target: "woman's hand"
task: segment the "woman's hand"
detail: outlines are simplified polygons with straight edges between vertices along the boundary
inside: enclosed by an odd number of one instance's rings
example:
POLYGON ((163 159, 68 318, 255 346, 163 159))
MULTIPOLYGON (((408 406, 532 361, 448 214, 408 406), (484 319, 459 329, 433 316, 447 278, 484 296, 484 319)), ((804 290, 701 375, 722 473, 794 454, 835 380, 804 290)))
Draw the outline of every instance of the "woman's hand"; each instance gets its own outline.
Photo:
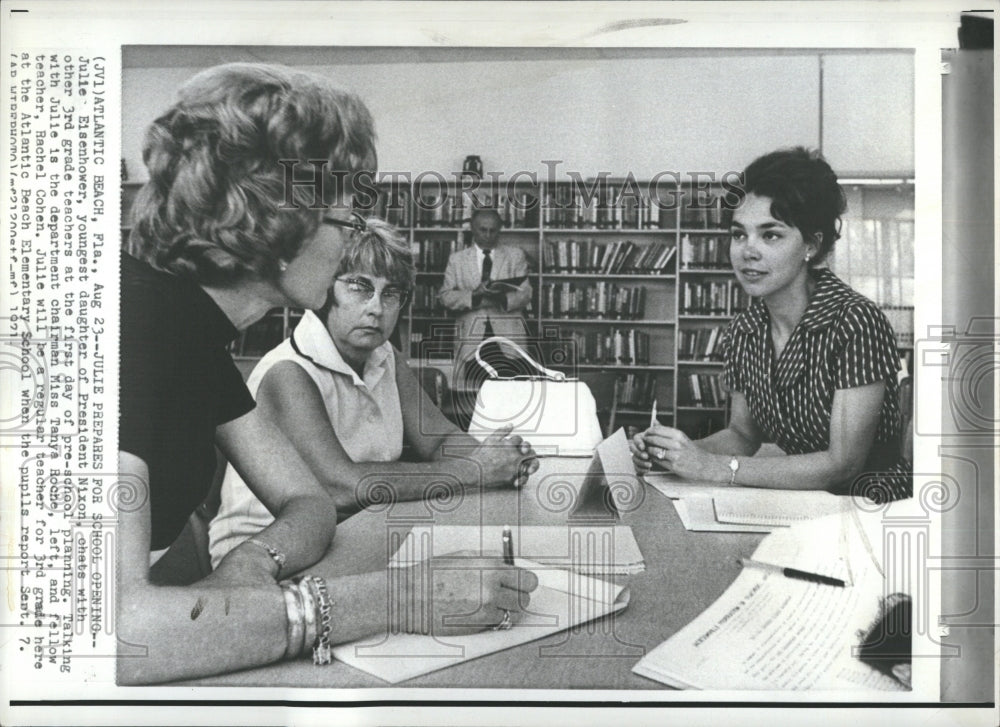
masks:
POLYGON ((411 567, 390 569, 390 579, 401 579, 390 587, 391 593, 403 593, 404 603, 396 605, 392 623, 398 631, 443 636, 468 634, 494 627, 505 621, 505 612, 509 613, 509 623, 517 623, 530 602, 530 594, 538 585, 537 577, 531 572, 506 564, 499 558, 488 558, 465 552, 458 552, 419 563, 411 567))
POLYGON ((644 438, 646 432, 637 432, 629 442, 629 447, 632 454, 634 464, 636 471, 640 476, 650 472, 653 467, 653 462, 647 449, 644 438))
POLYGON ((512 486, 518 489, 527 481, 528 477, 538 469, 539 465, 537 456, 529 443, 516 434, 511 434, 512 425, 506 425, 492 432, 472 453, 471 457, 481 468, 483 487, 499 487, 512 486))
POLYGON ((640 463, 646 462, 646 472, 653 462, 667 470, 684 478, 714 482, 727 482, 729 478, 729 469, 725 457, 708 452, 700 448, 680 430, 659 425, 654 425, 634 438, 633 458, 639 471, 640 463))

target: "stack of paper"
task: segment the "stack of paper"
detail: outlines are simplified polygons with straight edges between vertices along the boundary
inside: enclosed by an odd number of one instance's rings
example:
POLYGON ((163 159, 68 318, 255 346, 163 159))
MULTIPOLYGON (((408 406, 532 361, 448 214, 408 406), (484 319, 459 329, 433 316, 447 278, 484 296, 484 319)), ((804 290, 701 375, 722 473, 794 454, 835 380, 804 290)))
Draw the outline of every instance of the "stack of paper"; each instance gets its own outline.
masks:
MULTIPOLYGON (((515 526, 512 531, 515 556, 546 565, 591 575, 607 575, 630 574, 643 571, 646 566, 630 526, 617 525, 592 525, 582 526, 567 525, 563 526, 515 526)), ((434 556, 460 552, 501 556, 501 526, 436 526, 415 526, 389 561, 390 567, 408 566, 434 556)))
POLYGON ((449 637, 407 634, 385 634, 333 648, 336 659, 390 683, 396 683, 547 636, 623 609, 628 605, 629 592, 626 588, 568 571, 547 568, 531 561, 515 560, 517 566, 530 570, 538 577, 539 585, 531 595, 530 605, 520 621, 508 630, 495 631, 489 630, 469 635, 449 637))
POLYGON ((713 496, 716 520, 721 523, 773 526, 789 526, 801 522, 845 511, 850 504, 850 498, 846 496, 836 496, 824 491, 802 491, 770 490, 750 488, 732 488, 713 496))
POLYGON ((753 532, 763 533, 827 515, 845 512, 851 507, 851 498, 817 490, 802 491, 720 486, 685 481, 670 475, 656 474, 646 476, 647 483, 672 500, 679 517, 687 529, 693 531, 753 532))
POLYGON ((648 654, 632 670, 638 674, 680 688, 791 690, 816 689, 860 689, 903 690, 901 683, 855 658, 853 648, 878 619, 885 581, 877 561, 872 558, 850 514, 829 516, 767 537, 754 554, 754 561, 850 578, 849 586, 827 585, 784 575, 779 571, 749 564, 726 592, 695 620, 648 654))

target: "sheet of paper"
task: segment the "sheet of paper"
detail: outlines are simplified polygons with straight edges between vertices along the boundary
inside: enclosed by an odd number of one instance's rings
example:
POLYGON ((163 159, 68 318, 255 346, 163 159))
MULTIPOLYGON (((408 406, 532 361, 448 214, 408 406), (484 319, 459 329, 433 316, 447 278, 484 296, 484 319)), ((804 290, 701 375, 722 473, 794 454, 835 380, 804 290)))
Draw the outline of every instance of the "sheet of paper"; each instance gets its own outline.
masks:
POLYGON ((620 428, 599 444, 596 449, 614 503, 619 513, 625 513, 637 508, 642 503, 642 484, 635 472, 635 468, 624 429, 620 428))
POLYGON ((673 499, 672 503, 682 523, 687 530, 699 532, 732 532, 765 533, 772 531, 772 526, 730 524, 718 522, 715 515, 714 502, 711 496, 693 495, 680 499, 673 499))
POLYGON ((884 580, 870 563, 857 566, 854 586, 844 588, 790 579, 772 571, 746 567, 727 591, 701 615, 669 639, 650 652, 632 669, 636 673, 673 686, 706 689, 765 689, 772 690, 843 689, 903 690, 897 681, 854 658, 852 648, 877 619, 884 580))
MULTIPOLYGON (((630 526, 621 525, 599 525, 571 526, 514 526, 512 530, 515 556, 542 564, 593 575, 628 574, 644 570, 643 558, 630 526)), ((501 555, 502 526, 485 525, 481 526, 415 526, 388 562, 391 567, 404 567, 434 556, 464 551, 487 555, 501 555)))
POLYGON ((652 487, 669 499, 678 499, 696 496, 710 498, 733 489, 727 486, 681 479, 675 475, 663 472, 645 474, 643 478, 650 487, 652 487))
POLYGON ((465 636, 441 637, 410 634, 385 634, 336 647, 333 654, 337 660, 393 684, 550 635, 574 626, 624 609, 628 605, 629 591, 624 587, 564 570, 547 568, 531 561, 516 559, 517 566, 534 571, 539 580, 539 586, 531 595, 531 601, 524 619, 507 631, 488 630, 465 636))
POLYGON ((737 532, 770 532, 832 513, 847 512, 853 505, 851 498, 832 495, 824 491, 784 491, 724 486, 685 480, 668 473, 657 473, 644 476, 645 482, 672 501, 686 529, 696 531, 737 532))
POLYGON ((729 523, 785 526, 835 513, 843 512, 852 504, 849 496, 837 496, 824 491, 802 491, 772 490, 756 488, 728 488, 713 495, 718 522, 729 523))
POLYGON ((851 554, 851 543, 857 548, 861 543, 861 536, 850 513, 846 509, 842 512, 815 519, 774 532, 762 541, 752 556, 753 561, 780 566, 837 578, 851 586, 854 579, 851 561, 862 556, 863 552, 851 554))

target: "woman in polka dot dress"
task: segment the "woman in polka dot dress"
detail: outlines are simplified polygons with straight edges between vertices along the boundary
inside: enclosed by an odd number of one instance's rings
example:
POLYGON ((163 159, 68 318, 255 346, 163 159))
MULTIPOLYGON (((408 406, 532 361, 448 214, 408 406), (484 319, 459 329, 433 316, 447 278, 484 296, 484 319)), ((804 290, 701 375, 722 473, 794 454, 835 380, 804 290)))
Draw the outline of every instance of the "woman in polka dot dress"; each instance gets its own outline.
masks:
POLYGON ((686 478, 733 485, 782 489, 820 489, 839 494, 863 495, 880 502, 912 496, 911 465, 903 456, 898 387, 899 358, 892 328, 879 308, 821 265, 836 241, 846 200, 834 172, 821 156, 801 148, 775 151, 756 160, 745 170, 742 201, 733 214, 730 257, 737 279, 753 302, 731 322, 724 339, 726 362, 722 379, 732 398, 732 412, 729 427, 694 442, 678 429, 656 425, 632 438, 633 459, 640 474, 658 466, 686 478), (788 456, 752 458, 763 442, 775 442, 788 456))

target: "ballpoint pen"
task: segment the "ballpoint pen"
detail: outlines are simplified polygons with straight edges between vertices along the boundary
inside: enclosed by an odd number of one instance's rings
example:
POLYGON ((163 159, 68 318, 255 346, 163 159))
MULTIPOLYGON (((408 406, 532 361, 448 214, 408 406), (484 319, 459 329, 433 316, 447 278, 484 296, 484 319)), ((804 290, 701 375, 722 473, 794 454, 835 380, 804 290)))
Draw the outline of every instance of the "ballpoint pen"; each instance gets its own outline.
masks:
MULTIPOLYGON (((652 405, 649 429, 658 424, 658 400, 654 399, 652 405)), ((655 459, 662 460, 666 452, 661 447, 649 447, 648 450, 649 455, 655 459)))
POLYGON ((841 587, 846 587, 846 582, 840 579, 790 568, 744 558, 739 561, 746 567, 754 567, 773 572, 778 572, 789 578, 825 585, 841 587))
MULTIPOLYGON (((512 535, 510 526, 505 525, 502 530, 502 545, 503 561, 505 565, 514 566, 514 556, 512 535)), ((503 631, 508 630, 513 627, 513 622, 510 611, 506 609, 501 609, 503 612, 503 617, 501 621, 493 627, 493 631, 503 631)))
POLYGON ((514 565, 514 554, 511 527, 504 525, 502 532, 502 544, 503 560, 506 565, 514 565))

